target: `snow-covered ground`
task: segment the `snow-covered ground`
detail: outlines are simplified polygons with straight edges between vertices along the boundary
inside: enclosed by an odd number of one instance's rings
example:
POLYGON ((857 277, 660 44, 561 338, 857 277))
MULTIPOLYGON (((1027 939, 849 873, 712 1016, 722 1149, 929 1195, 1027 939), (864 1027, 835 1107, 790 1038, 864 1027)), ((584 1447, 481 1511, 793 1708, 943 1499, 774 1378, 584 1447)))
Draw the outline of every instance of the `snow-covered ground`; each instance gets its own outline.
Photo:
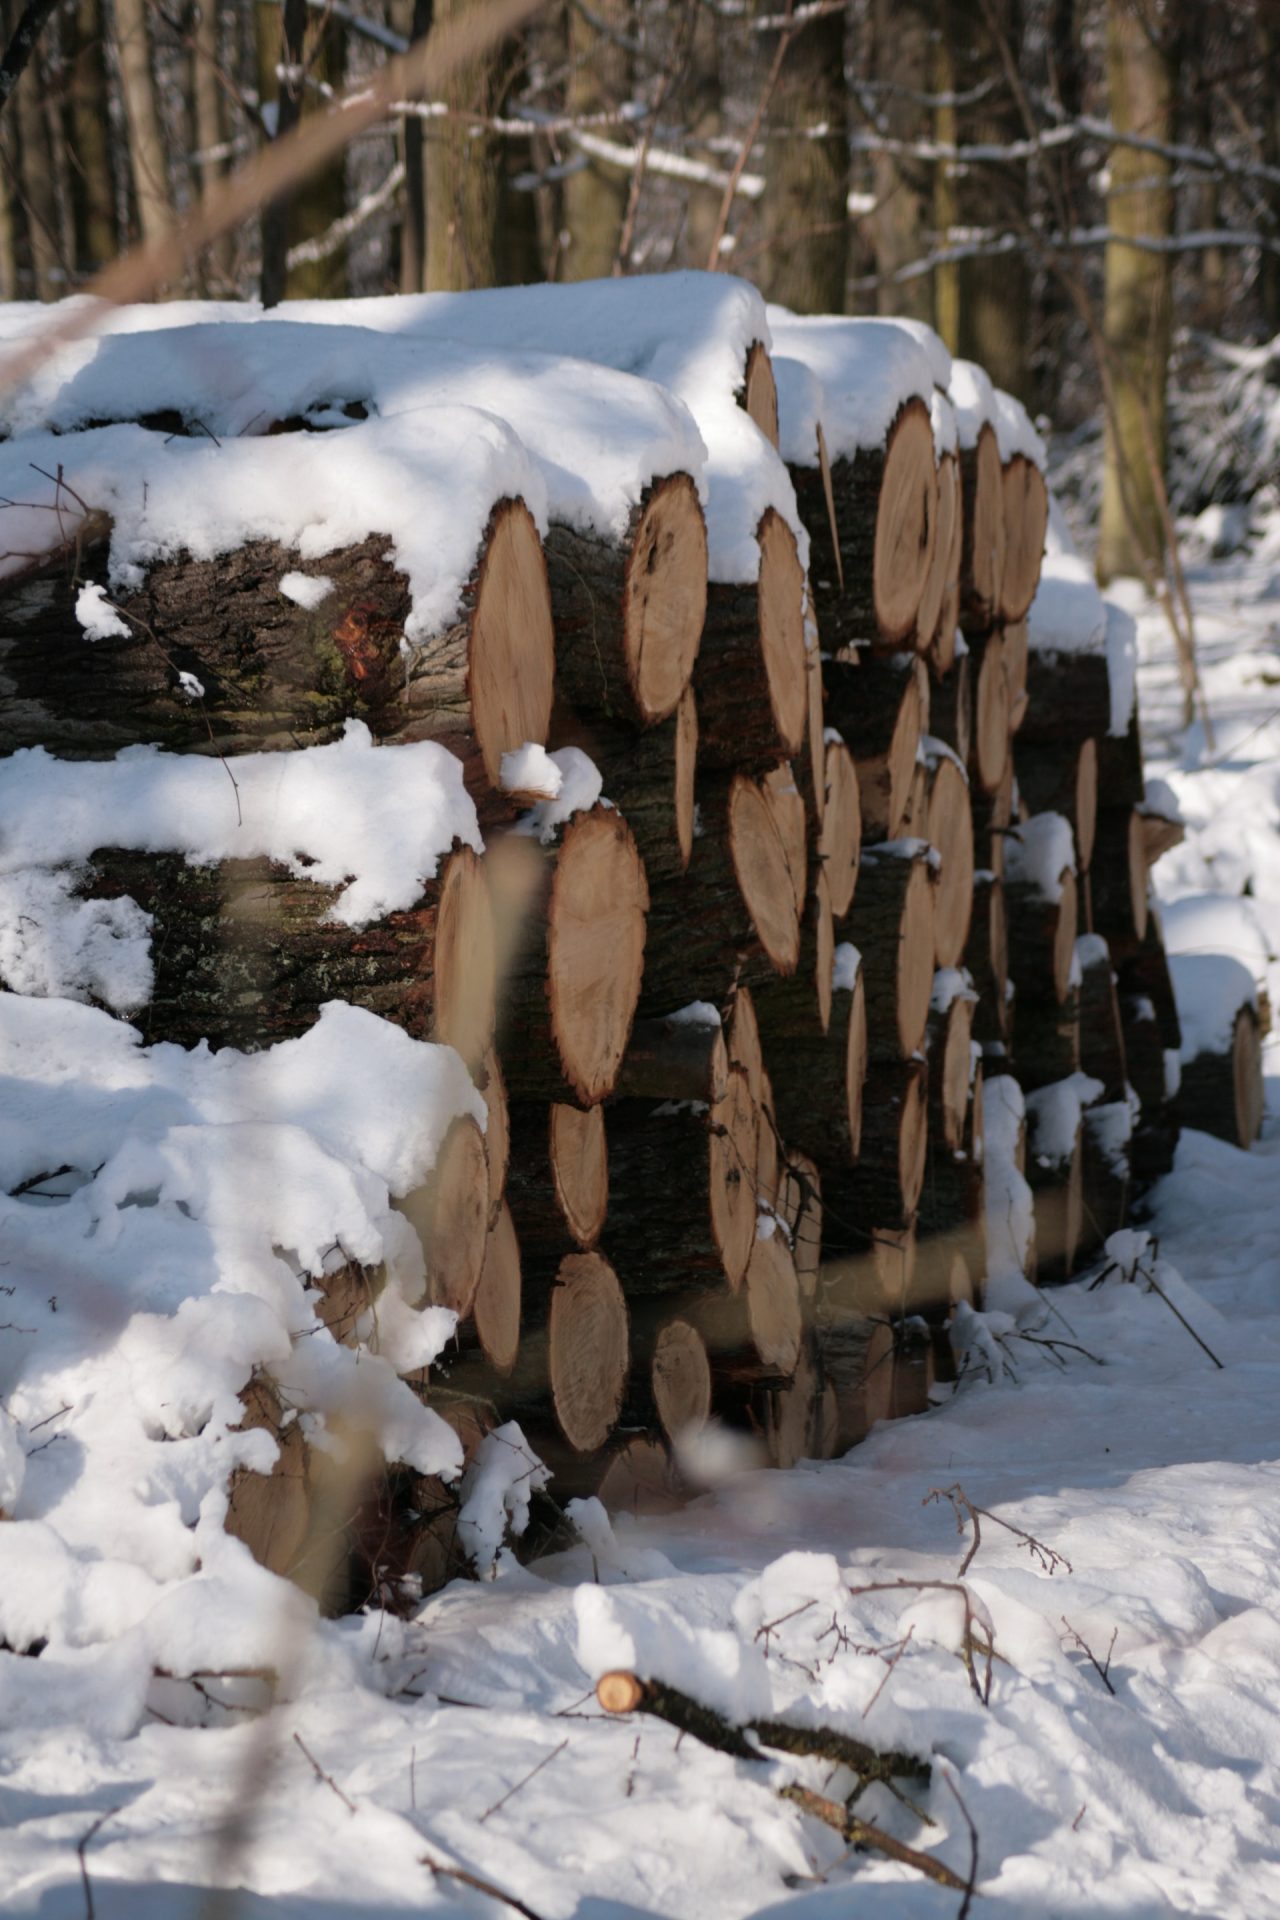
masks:
MULTIPOLYGON (((415 1910, 496 1915, 499 1905, 451 1871, 479 1877, 543 1920, 860 1913, 892 1920, 960 1913, 964 1897, 876 1854, 855 1853, 776 1790, 795 1780, 837 1796, 851 1785, 824 1763, 731 1760, 651 1717, 606 1718, 590 1691, 599 1671, 622 1664, 680 1686, 728 1713, 818 1722, 931 1760, 932 1783, 908 1788, 928 1823, 873 1787, 856 1810, 969 1876, 971 1820, 977 1843, 976 1915, 1280 1915, 1280 1078, 1271 1078, 1267 1135, 1250 1156, 1190 1133, 1154 1204, 1160 1293, 1119 1276, 1063 1290, 1005 1341, 998 1384, 972 1380, 925 1416, 882 1427, 845 1461, 735 1477, 682 1514, 610 1526, 598 1509, 581 1514, 584 1545, 526 1570, 504 1557, 491 1585, 454 1584, 407 1623, 378 1615, 307 1628, 264 1579, 251 1659, 280 1667, 285 1698, 265 1713, 261 1681, 225 1675, 140 1686, 132 1636, 0 1659, 0 1903, 5 1913, 148 1920, 211 1913, 323 1920, 415 1910), (963 1584, 993 1656, 988 1700, 978 1698, 961 1655, 963 1598, 954 1585, 974 1538, 933 1490, 958 1489, 988 1516, 963 1584)), ((1280 945, 1280 519, 1270 541, 1192 573, 1216 749, 1180 734, 1175 670, 1161 616, 1138 607, 1143 708, 1150 768, 1174 786, 1190 828, 1157 875, 1166 897, 1248 886, 1274 948, 1280 945)), ((112 1513, 102 1512, 103 1555, 111 1553, 112 1513)))

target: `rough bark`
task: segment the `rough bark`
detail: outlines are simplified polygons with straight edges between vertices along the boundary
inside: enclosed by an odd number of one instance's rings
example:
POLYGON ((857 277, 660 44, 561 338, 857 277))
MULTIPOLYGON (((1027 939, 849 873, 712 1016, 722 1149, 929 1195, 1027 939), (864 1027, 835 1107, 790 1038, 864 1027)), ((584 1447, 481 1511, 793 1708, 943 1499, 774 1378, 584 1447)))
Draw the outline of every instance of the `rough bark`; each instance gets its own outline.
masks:
MULTIPOLYGON (((770 102, 764 191, 761 203, 762 246, 755 274, 767 298, 802 314, 840 313, 844 307, 849 225, 846 204, 849 163, 847 133, 848 102, 844 82, 844 12, 835 11, 808 22, 788 43, 770 102)), ((766 69, 775 57, 779 31, 758 33, 757 63, 766 69)), ((762 11, 773 12, 771 0, 763 0, 762 11)))
POLYGON ((908 1229, 914 1221, 924 1180, 927 1136, 927 1065, 921 1059, 872 1068, 863 1088, 861 1148, 856 1166, 838 1171, 824 1167, 824 1237, 828 1254, 855 1254, 866 1250, 875 1231, 908 1229))
POLYGON ((927 670, 915 655, 897 655, 890 659, 868 660, 857 666, 841 660, 824 660, 823 673, 827 716, 854 756, 858 774, 863 846, 901 835, 920 740, 929 726, 930 697, 927 670))
POLYGON ((923 1045, 933 976, 936 877, 922 842, 908 841, 888 844, 863 858, 856 901, 848 922, 848 935, 862 956, 866 985, 869 1050, 873 1061, 907 1059, 923 1045))
MULTIPOLYGON (((498 106, 502 47, 496 46, 454 70, 442 85, 441 94, 456 118, 428 125, 426 181, 426 283, 428 290, 456 291, 493 286, 497 279, 498 158, 493 137, 476 131, 465 116, 490 116, 498 106)), ((435 22, 460 20, 477 9, 480 0, 434 0, 435 22)))
POLYGON ((772 1081, 777 1120, 787 1144, 811 1156, 821 1172, 850 1166, 858 1157, 861 1135, 861 1100, 867 1060, 866 1008, 861 970, 851 986, 839 986, 833 992, 830 1024, 825 1036, 791 1040, 774 1051, 772 1081))
POLYGON ((1029 758, 1043 744, 1078 745, 1088 738, 1105 739, 1111 723, 1111 696, 1107 659, 1103 652, 1033 650, 1029 655, 1027 675, 1028 710, 1018 737, 1029 758))
POLYGON ((750 584, 709 583, 706 618, 693 676, 698 705, 701 759, 709 766, 720 768, 766 767, 801 752, 808 712, 804 626, 804 580, 792 531, 772 507, 763 515, 758 532, 761 559, 758 580, 750 584))
POLYGON ((963 510, 963 533, 960 574, 960 611, 963 630, 970 640, 988 629, 997 617, 1004 566, 1005 530, 1002 468, 994 428, 983 425, 974 448, 961 450, 961 486, 963 510))
MULTIPOLYGON (((571 282, 609 277, 617 262, 630 185, 628 172, 588 154, 583 163, 568 173, 563 186, 563 215, 568 239, 563 258, 563 277, 571 282)), ((631 54, 626 43, 632 31, 632 0, 603 0, 590 17, 573 7, 568 10, 569 66, 565 95, 566 111, 577 116, 617 110, 632 97, 631 54)))

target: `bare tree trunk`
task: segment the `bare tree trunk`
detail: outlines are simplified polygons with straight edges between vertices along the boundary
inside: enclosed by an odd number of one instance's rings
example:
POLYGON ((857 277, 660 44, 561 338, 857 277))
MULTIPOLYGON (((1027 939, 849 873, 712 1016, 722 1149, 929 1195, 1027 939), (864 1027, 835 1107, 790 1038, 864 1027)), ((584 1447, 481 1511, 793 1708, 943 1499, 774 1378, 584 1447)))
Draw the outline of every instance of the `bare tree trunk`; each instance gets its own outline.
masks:
MULTIPOLYGON (((881 278, 877 302, 880 313, 904 315, 932 322, 934 315, 934 285, 932 273, 895 283, 892 276, 900 269, 926 256, 931 247, 933 218, 933 169, 929 164, 901 156, 881 154, 876 157, 874 176, 877 209, 874 219, 877 271, 881 278)), ((935 5, 928 0, 875 0, 875 70, 878 79, 893 89, 879 96, 883 129, 894 138, 910 141, 919 137, 922 110, 918 97, 929 92, 934 70, 935 5)))
MULTIPOLYGON (((786 49, 771 104, 762 213, 763 251, 757 278, 768 297, 801 313, 840 313, 844 308, 849 249, 847 203, 849 166, 844 75, 845 12, 835 10, 808 23, 797 32, 786 49)), ((762 34, 762 52, 770 62, 776 50, 777 33, 762 34)), ((763 7, 772 10, 773 0, 762 0, 763 7)))
MULTIPOLYGON (((1280 12, 1272 0, 1263 0, 1256 10, 1262 73, 1272 77, 1262 96, 1263 120, 1261 132, 1262 157, 1269 167, 1280 167, 1280 88, 1275 83, 1275 76, 1280 70, 1280 12)), ((1280 255, 1265 251, 1261 255, 1259 274, 1261 302, 1264 326, 1270 336, 1280 334, 1280 255)), ((1270 195, 1272 218, 1271 239, 1280 243, 1280 188, 1273 186, 1270 195)))
MULTIPOLYGON (((313 13, 304 0, 286 0, 283 7, 260 3, 257 11, 259 98, 276 103, 273 137, 280 138, 309 113, 327 110, 321 87, 341 88, 345 69, 345 40, 341 22, 330 12, 313 13)), ((345 162, 341 156, 311 173, 293 192, 263 211, 262 300, 269 307, 286 298, 326 298, 346 291, 345 247, 326 257, 287 264, 290 248, 322 237, 346 209, 345 162)))
POLYGON ((41 78, 37 57, 19 80, 13 93, 17 139, 16 191, 24 212, 33 291, 37 299, 54 300, 66 291, 65 262, 60 258, 58 210, 46 122, 41 103, 41 78))
MULTIPOLYGON (((723 123, 719 20, 713 9, 694 2, 696 10, 683 96, 690 148, 693 158, 715 164, 717 156, 705 145, 723 132, 723 123)), ((690 187, 685 220, 683 259, 693 266, 705 268, 718 224, 721 189, 695 184, 690 187)))
MULTIPOLYGON (((1113 236, 1106 248, 1104 333, 1112 380, 1113 404, 1108 410, 1097 568, 1102 582, 1121 574, 1140 573, 1161 562, 1165 544, 1159 495, 1166 454, 1166 386, 1171 326, 1171 256, 1127 244, 1128 240, 1166 240, 1173 228, 1172 162, 1159 155, 1116 146, 1111 152, 1108 224, 1113 236)), ((1154 11, 1142 0, 1109 0, 1107 62, 1110 113, 1118 130, 1169 143, 1173 136, 1174 68, 1169 47, 1156 36, 1154 11)))
MULTIPOLYGON (((516 185, 517 178, 532 171, 531 143, 504 141, 496 154, 499 193, 496 246, 496 272, 499 285, 527 285, 543 281, 545 274, 536 190, 516 185)), ((526 35, 520 37, 520 59, 512 61, 512 72, 506 98, 501 103, 503 114, 509 112, 527 73, 530 51, 526 35)))
MULTIPOLYGON (((444 97, 453 117, 432 124, 427 143, 426 204, 426 283, 429 289, 458 291, 495 285, 497 273, 498 170, 493 138, 474 133, 463 116, 491 116, 500 93, 499 78, 504 50, 498 49, 457 69, 444 86, 444 97)), ((476 0, 436 0, 434 16, 438 22, 458 18, 474 7, 476 0)))
POLYGON ((17 239, 17 214, 12 183, 14 172, 12 131, 8 125, 0 125, 0 301, 9 302, 17 299, 19 294, 17 239))
MULTIPOLYGON (((953 40, 955 26, 951 0, 939 0, 940 27, 935 39, 932 86, 939 103, 934 109, 933 134, 941 146, 958 144, 958 118, 954 100, 957 89, 957 64, 953 40)), ((950 351, 960 353, 960 263, 950 262, 934 268, 934 325, 950 351)), ((960 219, 956 170, 942 162, 935 168, 933 188, 933 221, 940 247, 952 241, 960 219)))
POLYGON ((79 0, 74 21, 65 26, 71 37, 71 90, 68 110, 71 152, 70 184, 75 236, 75 264, 79 272, 90 276, 114 258, 118 248, 114 171, 110 130, 102 0, 79 0))
MULTIPOLYGON (((1030 397, 1030 281, 1027 257, 1020 251, 993 260, 977 258, 960 263, 959 336, 961 354, 984 366, 997 385, 1027 401, 1030 397)), ((1017 101, 1006 75, 1005 56, 1016 59, 1023 28, 1021 0, 967 0, 954 11, 971 59, 960 68, 961 86, 970 89, 985 81, 989 90, 958 117, 964 141, 978 144, 1005 145, 1024 131, 1017 101)), ((959 195, 962 226, 1000 225, 1020 235, 1026 229, 1028 209, 1025 163, 979 165, 962 183, 959 195)))
MULTIPOLYGON (((629 179, 625 172, 591 158, 565 178, 564 211, 568 239, 563 278, 574 281, 609 276, 616 260, 628 201, 629 179)), ((622 42, 632 28, 631 0, 598 0, 592 11, 601 24, 599 28, 574 8, 569 13, 570 74, 565 103, 570 114, 596 113, 620 107, 631 95, 631 57, 622 42)))
MULTIPOLYGON (((225 162, 216 156, 227 138, 227 120, 220 71, 217 0, 197 0, 194 22, 194 39, 192 63, 196 143, 200 154, 199 177, 201 198, 208 200, 225 172, 225 162)), ((214 291, 231 291, 233 255, 230 236, 223 235, 209 249, 205 276, 214 291)))
MULTIPOLYGON (((400 291, 407 293, 421 292, 425 285, 426 214, 426 152, 422 119, 410 114, 403 122, 402 147, 405 170, 404 206, 400 232, 400 291)), ((429 31, 432 21, 432 0, 400 0, 394 16, 398 29, 412 41, 417 41, 429 31)))
POLYGON ((151 244, 165 237, 173 224, 173 213, 166 152, 153 71, 146 0, 114 0, 115 22, 121 81, 128 127, 129 151, 140 227, 144 241, 151 244))

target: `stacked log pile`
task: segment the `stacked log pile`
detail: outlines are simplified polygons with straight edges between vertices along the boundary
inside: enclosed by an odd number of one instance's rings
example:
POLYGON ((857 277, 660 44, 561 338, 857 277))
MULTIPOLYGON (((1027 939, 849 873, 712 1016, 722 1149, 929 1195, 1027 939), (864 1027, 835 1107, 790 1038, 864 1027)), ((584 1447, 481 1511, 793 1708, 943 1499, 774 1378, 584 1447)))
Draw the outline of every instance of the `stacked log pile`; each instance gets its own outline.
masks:
MULTIPOLYGON (((1163 1168, 1178 1124, 1165 1059, 1179 1045, 1175 997, 1146 883, 1153 849, 1136 716, 1116 735, 1106 652, 1037 646, 1034 612, 1049 503, 1034 435, 980 381, 950 380, 945 353, 903 333, 927 369, 871 446, 818 432, 810 460, 780 431, 799 517, 768 505, 754 525, 754 579, 714 578, 697 474, 671 470, 648 483, 611 539, 553 519, 544 539, 521 498, 495 501, 456 617, 404 649, 410 586, 377 536, 323 559, 329 593, 310 608, 268 590, 297 557, 263 540, 209 563, 179 553, 118 599, 120 626, 69 661, 79 579, 104 565, 104 520, 3 590, 0 662, 11 686, 0 746, 99 758, 144 742, 186 753, 309 749, 359 719, 387 746, 435 738, 460 758, 485 848, 454 847, 413 906, 354 930, 331 917, 334 890, 262 858, 201 866, 143 848, 101 847, 78 882, 88 898, 133 898, 153 917, 154 991, 138 1020, 149 1039, 254 1047, 304 1031, 335 996, 458 1049, 485 1098, 489 1123, 455 1122, 426 1187, 400 1201, 423 1243, 431 1301, 458 1314, 456 1342, 420 1384, 468 1444, 510 1418, 554 1471, 553 1491, 646 1508, 697 1485, 700 1435, 714 1419, 774 1465, 843 1451, 879 1419, 925 1409, 954 1307, 982 1302, 986 1273, 984 1085, 1012 1074, 1029 1096, 1026 1158, 1041 1279, 1066 1277, 1124 1216, 1133 1185, 1163 1168)), ((449 1490, 415 1483, 404 1492, 406 1565, 431 1580, 455 1567, 449 1490)), ((742 360, 737 400, 778 439, 774 368, 759 338, 742 360)), ((1249 1009, 1243 1001, 1229 1038, 1238 1133, 1256 1126, 1249 1009)), ((785 353, 803 356, 806 323, 793 323, 785 353)))

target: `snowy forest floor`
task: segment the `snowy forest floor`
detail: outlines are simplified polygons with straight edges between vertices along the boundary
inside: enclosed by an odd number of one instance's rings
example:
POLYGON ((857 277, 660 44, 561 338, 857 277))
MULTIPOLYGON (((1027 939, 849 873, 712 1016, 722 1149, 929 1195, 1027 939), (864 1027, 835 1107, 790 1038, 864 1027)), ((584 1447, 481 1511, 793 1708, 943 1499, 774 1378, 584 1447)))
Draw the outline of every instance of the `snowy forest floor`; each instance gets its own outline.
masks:
MULTIPOLYGON (((492 1585, 453 1584, 408 1623, 374 1615, 321 1626, 293 1656, 291 1698, 255 1713, 253 1681, 155 1682, 140 1729, 122 1707, 109 1662, 9 1661, 0 1738, 0 1908, 48 1920, 379 1916, 411 1909, 496 1915, 495 1900, 428 1865, 478 1875, 543 1920, 858 1914, 896 1920, 960 1914, 963 1897, 877 1855, 855 1854, 776 1791, 794 1780, 841 1795, 852 1784, 818 1761, 741 1762, 711 1751, 654 1718, 607 1719, 590 1689, 604 1667, 633 1665, 723 1708, 837 1725, 869 1742, 933 1756, 925 1824, 874 1787, 857 1810, 969 1876, 971 1819, 977 1839, 977 1915, 1280 1916, 1280 1054, 1270 1048, 1266 1134, 1250 1156, 1191 1132, 1152 1206, 1166 1298, 1115 1278, 1054 1293, 1035 1340, 1010 1339, 1011 1378, 965 1385, 923 1416, 881 1427, 845 1461, 741 1476, 672 1518, 587 1525, 590 1543, 526 1569, 504 1558, 492 1585), (973 1541, 931 1490, 957 1486, 990 1516, 964 1581, 995 1650, 988 1704, 977 1698, 961 1656, 962 1598, 954 1589, 850 1593, 871 1583, 954 1582, 973 1541), (1218 1367, 1170 1309, 1173 1304, 1218 1357, 1218 1367)), ((1165 895, 1250 884, 1276 948, 1280 946, 1280 520, 1267 540, 1192 574, 1216 753, 1180 731, 1176 677, 1162 617, 1140 608, 1141 691, 1150 772, 1171 780, 1188 818, 1188 839, 1157 872, 1165 895)))

